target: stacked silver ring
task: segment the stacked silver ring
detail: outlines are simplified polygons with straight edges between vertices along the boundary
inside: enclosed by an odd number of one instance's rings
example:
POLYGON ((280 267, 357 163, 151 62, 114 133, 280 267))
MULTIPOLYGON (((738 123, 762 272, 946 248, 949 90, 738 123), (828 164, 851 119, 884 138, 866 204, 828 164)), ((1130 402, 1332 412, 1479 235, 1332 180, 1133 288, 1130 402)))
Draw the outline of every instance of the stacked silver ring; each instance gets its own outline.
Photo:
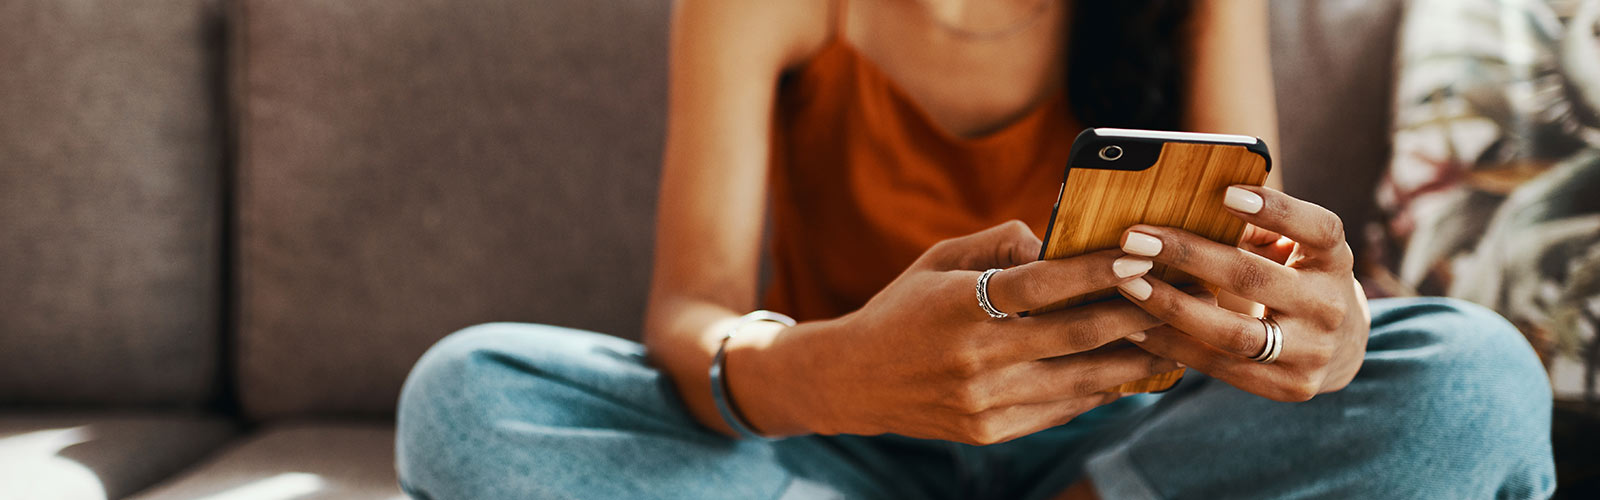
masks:
POLYGON ((990 278, 1002 269, 989 269, 981 274, 978 279, 976 285, 976 292, 978 301, 981 308, 991 317, 997 319, 1003 319, 1009 317, 1010 315, 995 308, 990 301, 987 288, 990 278))
POLYGON ((1262 364, 1270 364, 1275 362, 1281 353, 1283 342, 1283 337, 1281 328, 1277 322, 1269 316, 1259 318, 1266 331, 1266 343, 1261 353, 1253 357, 1252 360, 1262 364))

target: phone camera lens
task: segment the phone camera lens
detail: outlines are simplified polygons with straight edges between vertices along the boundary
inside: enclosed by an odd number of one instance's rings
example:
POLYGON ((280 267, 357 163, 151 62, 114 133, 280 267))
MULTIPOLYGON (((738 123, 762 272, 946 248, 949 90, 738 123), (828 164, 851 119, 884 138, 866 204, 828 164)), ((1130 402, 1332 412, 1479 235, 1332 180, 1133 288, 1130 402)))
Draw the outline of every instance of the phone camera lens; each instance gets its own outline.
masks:
POLYGON ((1123 154, 1123 150, 1120 146, 1114 145, 1106 146, 1101 149, 1098 154, 1101 159, 1108 161, 1115 161, 1121 158, 1123 154))

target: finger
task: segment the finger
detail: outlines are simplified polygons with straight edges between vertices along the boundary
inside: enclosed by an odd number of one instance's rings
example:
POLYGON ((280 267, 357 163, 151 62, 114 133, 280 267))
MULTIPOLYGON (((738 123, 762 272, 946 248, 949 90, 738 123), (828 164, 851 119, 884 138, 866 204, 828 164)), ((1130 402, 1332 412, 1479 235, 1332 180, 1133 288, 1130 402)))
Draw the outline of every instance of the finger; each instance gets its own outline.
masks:
POLYGON ((991 303, 1000 310, 1006 312, 1032 311, 1080 295, 1113 287, 1122 282, 1148 272, 1153 264, 1149 259, 1127 255, 1121 251, 1113 249, 1100 251, 1069 258, 1036 261, 1004 270, 993 275, 988 282, 988 292, 991 303))
POLYGON ((1159 357, 1146 351, 1129 347, 1123 344, 1124 348, 1115 348, 1024 363, 1010 368, 1001 376, 995 378, 990 392, 997 398, 991 405, 1000 406, 1034 403, 1095 394, 1128 382, 1175 370, 1182 367, 1177 362, 1159 357))
POLYGON ((1187 273, 1201 280, 1245 298, 1279 309, 1296 305, 1306 300, 1306 291, 1297 285, 1297 271, 1236 247, 1221 244, 1180 229, 1142 225, 1136 225, 1123 234, 1122 249, 1131 254, 1150 257, 1155 261, 1187 273))
POLYGON ((1160 325, 1162 321, 1127 300, 1119 299, 1085 305, 1028 317, 996 322, 981 334, 987 337, 986 343, 993 360, 1008 363, 1038 360, 1089 351, 1130 334, 1160 325))
POLYGON ((1024 222, 1013 220, 973 234, 941 241, 928 249, 918 261, 916 265, 928 266, 938 270, 974 270, 981 271, 993 268, 1008 268, 1037 260, 1043 243, 1024 222))
POLYGON ((1329 260, 1334 264, 1348 266, 1354 259, 1348 244, 1342 221, 1338 215, 1318 205, 1301 200, 1270 188, 1245 185, 1235 185, 1228 188, 1224 198, 1226 206, 1244 221, 1270 231, 1284 235, 1302 246, 1305 253, 1314 258, 1329 260))
POLYGON ((1150 314, 1192 337, 1221 350, 1243 358, 1251 358, 1262 352, 1266 346, 1266 329, 1260 320, 1232 311, 1190 295, 1154 277, 1145 277, 1124 285, 1118 289, 1134 303, 1150 314))
POLYGON ((1065 424, 1084 413, 1119 399, 1122 395, 1102 393, 1039 403, 1013 405, 991 409, 962 419, 963 428, 959 432, 961 442, 978 445, 994 444, 1008 441, 1035 433, 1041 430, 1065 424))
POLYGON ((1278 241, 1283 236, 1275 232, 1264 229, 1254 225, 1247 225, 1240 239, 1240 246, 1263 246, 1272 244, 1278 241))
POLYGON ((1263 229, 1253 225, 1247 225, 1244 237, 1242 237, 1239 247, 1280 264, 1287 264, 1296 246, 1293 241, 1277 233, 1263 229))
POLYGON ((1310 399, 1316 392, 1305 376, 1281 364, 1262 364, 1224 352, 1169 326, 1153 328, 1133 343, 1142 349, 1163 358, 1172 359, 1242 390, 1278 401, 1304 401, 1310 399))

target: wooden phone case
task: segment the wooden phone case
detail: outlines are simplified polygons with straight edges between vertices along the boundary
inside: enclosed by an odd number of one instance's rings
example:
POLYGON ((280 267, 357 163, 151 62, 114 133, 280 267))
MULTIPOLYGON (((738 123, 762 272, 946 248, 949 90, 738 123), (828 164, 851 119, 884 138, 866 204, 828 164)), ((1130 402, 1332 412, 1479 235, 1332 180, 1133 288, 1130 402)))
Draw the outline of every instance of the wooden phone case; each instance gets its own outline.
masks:
MULTIPOLYGON (((1262 185, 1271 166, 1262 146, 1261 154, 1241 144, 1169 142, 1159 144, 1160 152, 1153 165, 1137 171, 1077 167, 1079 154, 1097 154, 1074 147, 1073 162, 1068 168, 1046 238, 1041 259, 1058 259, 1120 246, 1121 233, 1134 224, 1179 227, 1223 244, 1237 245, 1246 224, 1223 207, 1224 189, 1233 184, 1262 185)), ((1171 388, 1185 372, 1181 369, 1112 387, 1107 392, 1158 392, 1171 388)), ((1067 299, 1030 312, 1029 316, 1119 295, 1113 288, 1067 299)), ((1193 276, 1157 263, 1148 275, 1178 286, 1197 282, 1193 276)))

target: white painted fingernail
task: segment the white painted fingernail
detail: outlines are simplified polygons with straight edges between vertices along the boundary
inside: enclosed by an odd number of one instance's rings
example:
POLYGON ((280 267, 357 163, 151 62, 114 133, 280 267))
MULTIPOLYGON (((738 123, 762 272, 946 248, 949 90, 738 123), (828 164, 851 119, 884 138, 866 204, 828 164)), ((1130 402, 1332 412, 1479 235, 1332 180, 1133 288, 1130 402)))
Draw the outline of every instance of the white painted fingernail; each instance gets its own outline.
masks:
POLYGON ((1137 299, 1142 301, 1148 299, 1152 292, 1152 286, 1143 278, 1137 278, 1118 285, 1118 288, 1137 299))
POLYGON ((1125 252, 1135 255, 1151 257, 1158 255, 1162 248, 1162 241, 1148 234, 1137 232, 1129 232, 1122 247, 1125 252))
POLYGON ((1226 189, 1224 201, 1224 205, 1236 211, 1248 214, 1253 214, 1257 213, 1262 209, 1264 202, 1262 197, 1255 193, 1239 187, 1231 186, 1226 189))
POLYGON ((1126 336, 1126 339, 1135 342, 1144 342, 1147 338, 1147 334, 1143 331, 1139 331, 1130 334, 1126 336))
POLYGON ((1124 256, 1115 260, 1112 267, 1115 275, 1120 278, 1125 278, 1146 273, 1153 267, 1153 262, 1147 259, 1129 256, 1124 256))

